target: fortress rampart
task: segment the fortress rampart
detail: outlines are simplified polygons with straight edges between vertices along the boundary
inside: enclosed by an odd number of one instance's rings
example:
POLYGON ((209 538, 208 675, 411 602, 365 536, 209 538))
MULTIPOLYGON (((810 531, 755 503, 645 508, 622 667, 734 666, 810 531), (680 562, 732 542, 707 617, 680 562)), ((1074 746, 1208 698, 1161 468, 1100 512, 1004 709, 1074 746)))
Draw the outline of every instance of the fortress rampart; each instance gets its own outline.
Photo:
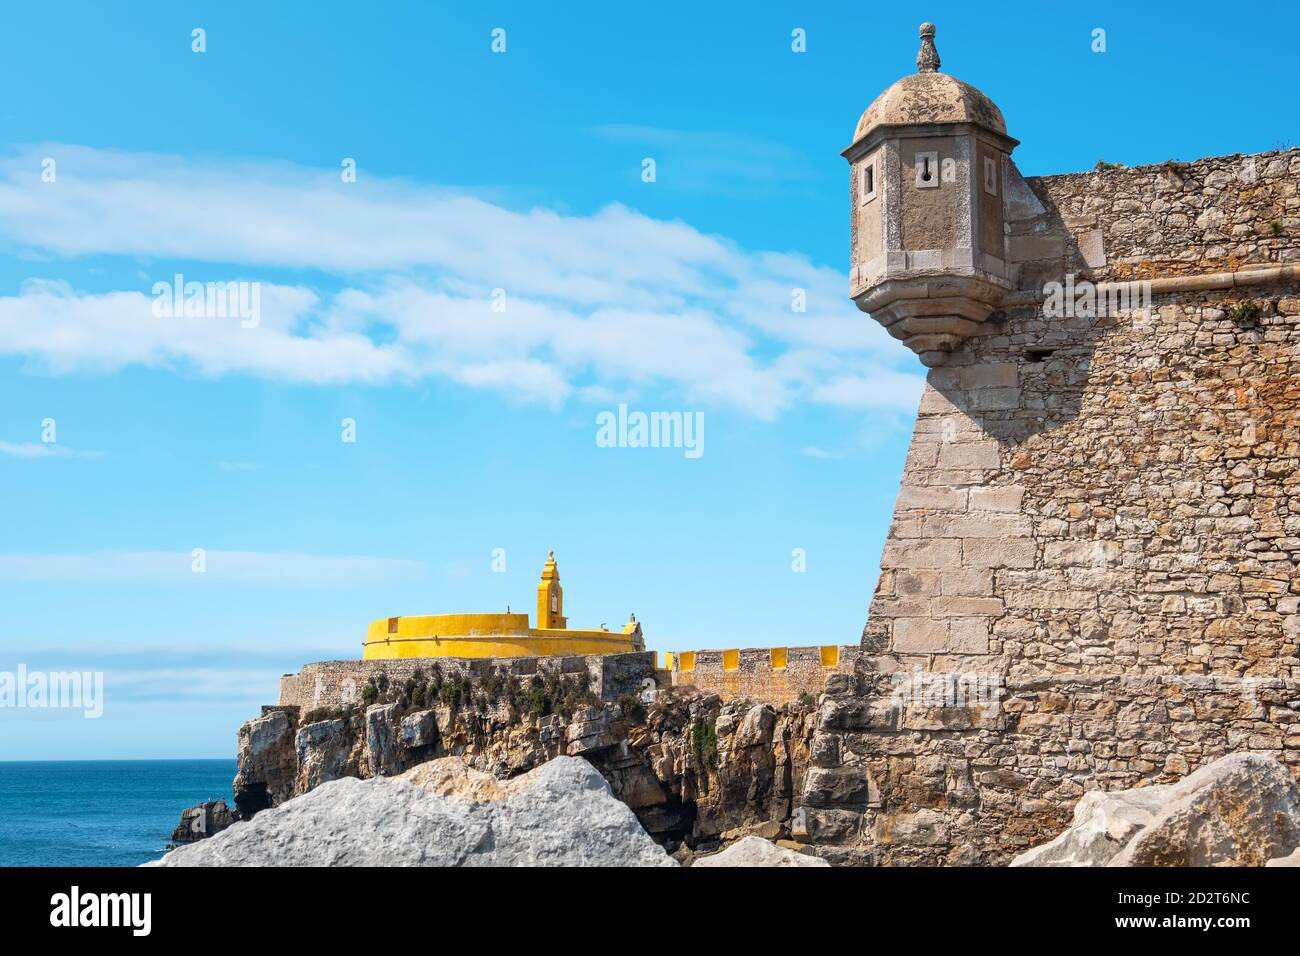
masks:
POLYGON ((603 700, 615 700, 626 693, 636 693, 656 677, 654 654, 650 652, 538 657, 474 658, 415 658, 316 662, 305 665, 298 673, 282 675, 278 705, 299 707, 304 712, 319 708, 334 708, 361 703, 361 690, 370 678, 385 674, 389 681, 400 684, 421 669, 427 676, 435 665, 445 677, 463 674, 475 679, 492 672, 524 678, 548 671, 556 671, 564 675, 587 673, 591 692, 603 700))
POLYGON ((821 703, 803 800, 793 832, 844 861, 883 863, 998 863, 1058 833, 1086 790, 1169 782, 1230 751, 1259 751, 1300 770, 1300 348, 1300 149, 1128 168, 1100 163, 1093 172, 1023 179, 1010 156, 1018 145, 998 108, 979 90, 941 72, 934 24, 925 23, 915 72, 894 83, 863 112, 845 156, 850 166, 850 294, 858 305, 930 367, 854 675, 832 675, 821 703))
POLYGON ((858 645, 756 648, 678 652, 668 655, 672 686, 694 686, 702 691, 716 693, 724 700, 746 697, 779 705, 800 699, 804 694, 815 699, 823 692, 830 674, 852 674, 859 652, 858 645))
POLYGON ((1019 267, 1019 287, 1000 317, 964 341, 927 378, 855 677, 831 678, 805 796, 805 838, 875 862, 997 862, 1058 832, 1084 790, 1168 782, 1225 753, 1255 749, 1300 770, 1300 196, 1300 150, 1023 180, 1007 169, 1007 248, 1019 267), (1160 278, 1150 306, 1108 314, 1045 314, 1042 286, 1069 273, 1092 282, 1160 278), (915 683, 937 686, 975 674, 997 689, 995 704, 926 706, 911 691, 915 683))

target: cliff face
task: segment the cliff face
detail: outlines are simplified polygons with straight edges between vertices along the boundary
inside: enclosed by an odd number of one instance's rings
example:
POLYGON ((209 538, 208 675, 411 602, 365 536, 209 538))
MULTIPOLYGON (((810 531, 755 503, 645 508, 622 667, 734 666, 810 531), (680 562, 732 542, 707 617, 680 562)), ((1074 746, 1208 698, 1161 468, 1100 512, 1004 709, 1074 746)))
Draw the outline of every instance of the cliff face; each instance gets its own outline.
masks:
POLYGON ((506 780, 562 755, 585 757, 606 779, 614 793, 631 808, 646 831, 670 850, 713 846, 721 837, 757 833, 771 838, 788 837, 794 798, 802 790, 814 715, 812 705, 790 704, 780 708, 743 699, 726 702, 688 686, 652 692, 650 702, 629 696, 618 702, 591 703, 551 714, 523 714, 505 704, 484 709, 441 703, 425 708, 402 700, 302 717, 295 707, 272 708, 240 729, 235 801, 245 819, 336 778, 392 776, 440 756, 461 756, 474 768, 506 780))

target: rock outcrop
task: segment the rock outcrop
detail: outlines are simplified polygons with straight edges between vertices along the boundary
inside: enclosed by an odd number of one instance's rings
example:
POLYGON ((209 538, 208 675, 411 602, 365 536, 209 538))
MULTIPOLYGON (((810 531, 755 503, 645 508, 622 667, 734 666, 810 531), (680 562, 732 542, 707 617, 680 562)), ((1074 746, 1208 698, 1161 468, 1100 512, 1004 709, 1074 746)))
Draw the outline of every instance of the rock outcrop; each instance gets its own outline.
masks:
POLYGON ((237 747, 238 771, 233 784, 234 800, 242 817, 250 817, 259 811, 291 798, 297 790, 297 756, 294 737, 294 718, 292 712, 281 709, 264 708, 263 717, 246 722, 239 730, 237 747))
POLYGON ((366 737, 365 750, 371 775, 395 775, 401 771, 406 762, 401 747, 400 723, 402 719, 402 708, 398 703, 368 707, 365 714, 366 737))
POLYGON ((198 844, 177 849, 150 865, 169 866, 673 866, 678 865, 643 830, 630 809, 613 795, 604 778, 587 761, 561 756, 509 783, 499 793, 462 787, 467 782, 483 784, 482 776, 445 772, 408 775, 404 778, 341 779, 327 783, 198 844), (450 785, 456 795, 439 793, 439 788, 450 785))
POLYGON ((1211 763, 1175 784, 1111 793, 1087 793, 1075 809, 1074 824, 1057 838, 1014 859, 1012 866, 1252 866, 1293 864, 1273 861, 1291 854, 1300 846, 1300 788, 1286 767, 1274 759, 1242 752, 1211 763))
POLYGON ((336 719, 310 723, 298 730, 295 740, 298 768, 295 793, 304 793, 326 782, 348 776, 360 777, 364 736, 350 728, 350 722, 360 723, 360 716, 352 716, 348 720, 336 719))
POLYGON ((230 808, 223 800, 208 801, 182 811, 179 824, 172 833, 170 840, 171 844, 178 845, 193 843, 212 836, 228 828, 240 819, 238 812, 230 808))
POLYGON ((695 867, 830 867, 828 862, 815 856, 778 846, 769 841, 756 836, 747 836, 718 853, 696 859, 691 865, 695 867))
MULTIPOLYGON (((727 701, 686 686, 613 702, 589 702, 564 712, 522 713, 507 704, 469 698, 422 707, 399 700, 336 713, 313 712, 301 723, 294 708, 273 711, 241 728, 236 797, 247 817, 342 778, 404 777, 407 782, 438 778, 448 794, 461 784, 450 779, 459 772, 429 766, 440 757, 461 756, 469 767, 493 780, 508 781, 561 756, 583 757, 604 776, 615 795, 632 809, 646 831, 667 848, 711 851, 733 836, 755 833, 774 838, 789 837, 793 804, 807 766, 814 707, 799 702, 778 708, 745 700, 727 701)), ((487 789, 481 780, 470 788, 487 789)))

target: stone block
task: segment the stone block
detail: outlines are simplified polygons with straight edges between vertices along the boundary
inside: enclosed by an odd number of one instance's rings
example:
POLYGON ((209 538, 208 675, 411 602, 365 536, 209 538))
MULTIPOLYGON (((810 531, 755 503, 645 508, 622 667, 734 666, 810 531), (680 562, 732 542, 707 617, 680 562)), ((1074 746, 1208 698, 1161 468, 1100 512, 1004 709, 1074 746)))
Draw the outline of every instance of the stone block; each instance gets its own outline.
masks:
POLYGON ((993 572, 989 569, 965 569, 965 570, 936 573, 938 593, 948 596, 989 596, 993 594, 993 572))
POLYGON ((951 621, 949 626, 950 640, 950 652, 957 654, 987 654, 989 650, 989 622, 982 618, 968 618, 951 621))
POLYGON ((1015 609, 1066 610, 1076 610, 1091 609, 1097 607, 1097 594, 1089 591, 1062 591, 1036 590, 1031 588, 1007 592, 1005 599, 1007 607, 1015 609))
POLYGON ((1032 523, 1026 516, 990 512, 977 515, 941 515, 924 518, 920 537, 947 538, 1020 538, 1029 536, 1032 532, 1032 523))
POLYGON ((932 614, 937 617, 975 617, 1000 615, 1004 609, 1002 599, 994 597, 975 597, 941 596, 933 599, 930 605, 932 614))
POLYGON ((895 591, 899 598, 920 597, 927 597, 939 594, 947 584, 947 580, 950 575, 962 574, 964 572, 944 572, 917 570, 899 570, 895 577, 895 591))
POLYGON ((1015 363, 990 363, 964 367, 959 370, 959 380, 963 388, 974 389, 997 387, 1014 387, 1019 384, 1018 367, 1015 363))
POLYGON ((1019 388, 989 388, 972 392, 972 406, 980 411, 1011 410, 1019 408, 1021 403, 1021 392, 1019 388))
POLYGON ((1010 235, 1007 240, 1008 257, 1013 261, 1020 262, 1036 260, 1056 260, 1065 256, 1065 235, 1059 232, 1010 235))
POLYGON ((884 847, 899 844, 910 846, 932 846, 947 845, 949 841, 948 826, 942 814, 934 810, 923 809, 912 813, 882 813, 876 818, 874 833, 876 842, 884 847))
POLYGON ((919 415, 931 415, 940 414, 945 415, 962 412, 946 395, 927 384, 923 393, 919 408, 919 415))
POLYGON ((1019 513, 1022 507, 1024 488, 1015 486, 1005 486, 1001 487, 969 489, 969 507, 971 511, 981 511, 1019 513))
POLYGON ((1108 264, 1104 248, 1104 232, 1099 229, 1091 229, 1079 233, 1076 237, 1079 252, 1085 263, 1091 269, 1101 268, 1108 264))
POLYGON ((1029 538, 966 538, 961 541, 963 565, 969 568, 1002 568, 1029 569, 1035 567, 1037 552, 1036 542, 1029 538))
POLYGON ((949 635, 948 622, 929 618, 901 618, 894 621, 893 634, 893 649, 896 653, 907 654, 943 653, 949 649, 949 635))
POLYGON ((916 509, 954 511, 964 511, 967 503, 967 490, 948 487, 932 487, 913 485, 902 485, 895 504, 897 510, 916 509))
POLYGON ((890 541, 886 543, 882 564, 884 568, 901 569, 934 569, 938 570, 961 567, 962 557, 961 543, 954 539, 920 539, 904 541, 890 541))
POLYGON ((805 778, 804 800, 807 805, 818 807, 849 807, 866 808, 873 787, 869 775, 863 768, 839 767, 835 768, 810 768, 805 778))
POLYGON ((962 469, 993 470, 1001 467, 1001 454, 999 444, 994 441, 977 441, 979 442, 947 443, 939 446, 938 467, 946 469, 962 469))
POLYGON ((1120 556, 1120 550, 1118 544, 1112 541, 1084 540, 1048 541, 1044 546, 1044 564, 1049 567, 1087 566, 1104 567, 1117 563, 1120 556))

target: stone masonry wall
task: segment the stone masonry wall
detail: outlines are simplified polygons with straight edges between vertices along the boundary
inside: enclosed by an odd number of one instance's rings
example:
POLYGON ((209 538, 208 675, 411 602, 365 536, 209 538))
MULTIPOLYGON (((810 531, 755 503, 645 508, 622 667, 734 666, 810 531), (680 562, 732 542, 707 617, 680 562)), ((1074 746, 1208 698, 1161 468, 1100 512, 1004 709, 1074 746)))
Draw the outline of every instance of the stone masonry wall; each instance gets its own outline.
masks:
POLYGON ((845 646, 772 648, 752 648, 674 653, 671 674, 672 686, 693 686, 704 692, 717 693, 724 701, 745 697, 778 705, 799 700, 804 694, 814 698, 823 693, 829 674, 854 672, 859 651, 858 645, 845 646))
POLYGON ((645 681, 655 679, 654 653, 648 652, 607 655, 578 655, 541 658, 525 657, 482 659, 454 658, 422 658, 378 660, 327 661, 307 664, 296 674, 283 675, 280 682, 279 706, 297 706, 304 711, 325 707, 333 708, 360 703, 360 691, 370 677, 384 672, 393 683, 401 683, 420 669, 427 674, 436 663, 445 676, 463 673, 475 678, 494 670, 520 677, 531 676, 543 670, 556 670, 565 675, 587 671, 592 692, 606 700, 614 700, 623 694, 641 692, 645 681))
MULTIPOLYGON (((1084 790, 1166 782, 1230 751, 1260 750, 1300 769, 1300 291, 1294 279, 1271 285, 1157 295, 1152 310, 1047 318, 1031 294, 929 373, 855 676, 833 676, 822 704, 804 798, 802 838, 839 849, 846 859, 882 863, 998 862, 1059 832, 1084 790)), ((1008 241, 1027 295, 1048 280, 1154 278, 1300 261, 1300 150, 1037 179, 1009 189, 1008 241)))

